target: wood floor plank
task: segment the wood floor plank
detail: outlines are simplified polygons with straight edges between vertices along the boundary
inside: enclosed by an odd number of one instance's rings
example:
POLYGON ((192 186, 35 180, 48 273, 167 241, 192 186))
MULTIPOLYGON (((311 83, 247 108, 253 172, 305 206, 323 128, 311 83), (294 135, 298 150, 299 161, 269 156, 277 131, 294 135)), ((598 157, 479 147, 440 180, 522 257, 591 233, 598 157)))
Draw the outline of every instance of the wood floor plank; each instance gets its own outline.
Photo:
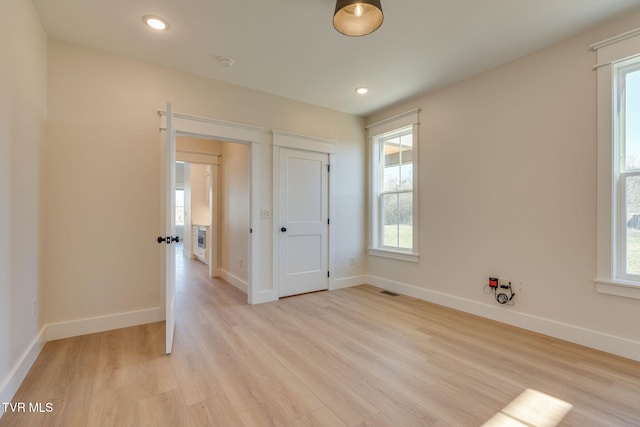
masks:
POLYGON ((254 335, 256 342, 260 342, 263 347, 281 361, 290 371, 313 391, 326 405, 330 407, 341 420, 348 426, 354 426, 369 418, 371 415, 379 413, 379 410, 365 400, 361 396, 335 376, 320 363, 301 357, 300 353, 288 346, 281 344, 271 330, 264 330, 259 337, 254 335))
POLYGON ((309 414, 295 420, 297 427, 348 427, 330 410, 325 406, 309 414))
POLYGON ((139 401, 139 405, 140 419, 143 425, 162 427, 173 427, 177 426, 184 427, 189 427, 193 426, 192 418, 178 390, 171 391, 154 395, 146 398, 139 401))
POLYGON ((242 421, 225 395, 221 394, 209 399, 190 406, 189 409, 193 426, 212 427, 217 427, 240 426, 242 421))
POLYGON ((291 372, 269 353, 260 351, 260 347, 254 345, 251 334, 243 328, 232 328, 227 335, 228 342, 236 355, 242 359, 245 369, 253 373, 254 384, 269 394, 269 399, 282 408, 291 419, 298 418, 322 407, 323 403, 301 382, 291 372))
POLYGON ((97 425, 108 427, 118 427, 122 426, 133 427, 137 426, 141 424, 140 413, 138 405, 139 400, 138 385, 134 384, 130 384, 119 388, 111 390, 105 390, 92 396, 88 414, 88 425, 92 426, 97 425))
POLYGON ((244 427, 296 427, 295 422, 276 410, 269 408, 261 408, 259 409, 253 409, 240 412, 239 416, 244 427))
POLYGON ((399 427, 399 425, 384 415, 380 413, 373 417, 364 421, 363 423, 357 425, 356 427, 399 427))
POLYGON ((302 357, 321 363, 339 380, 345 382, 367 402, 393 418, 399 419, 401 424, 419 426, 429 425, 437 420, 434 416, 418 404, 406 396, 403 390, 384 385, 384 381, 356 363, 340 354, 339 349, 316 341, 299 331, 298 333, 290 333, 275 337, 281 346, 288 346, 302 357))
POLYGON ((174 339, 174 346, 173 355, 163 357, 168 363, 166 369, 173 372, 181 394, 185 404, 189 406, 216 396, 222 392, 218 378, 215 372, 207 362, 197 342, 185 325, 180 324, 177 327, 179 331, 174 339))
POLYGON ((7 412, 0 420, 0 427, 71 426, 219 426, 230 427, 279 426, 291 427, 310 426, 389 427, 408 426, 479 426, 493 417, 509 417, 502 410, 529 388, 573 405, 560 426, 640 426, 640 363, 404 296, 392 297, 369 285, 293 297, 257 306, 246 305, 246 295, 226 282, 208 277, 207 265, 179 257, 179 276, 176 302, 178 313, 173 355, 164 355, 164 322, 47 342, 14 398, 13 402, 51 404, 53 412, 7 412))

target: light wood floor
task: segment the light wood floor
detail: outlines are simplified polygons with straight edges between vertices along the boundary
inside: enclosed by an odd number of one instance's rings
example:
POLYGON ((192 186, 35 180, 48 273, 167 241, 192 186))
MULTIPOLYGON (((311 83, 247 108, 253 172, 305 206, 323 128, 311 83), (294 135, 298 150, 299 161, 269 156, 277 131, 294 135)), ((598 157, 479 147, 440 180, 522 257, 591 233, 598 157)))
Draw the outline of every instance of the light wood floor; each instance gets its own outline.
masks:
POLYGON ((204 263, 186 262, 181 269, 187 277, 179 286, 178 315, 173 356, 164 356, 164 324, 158 323, 47 343, 13 402, 51 402, 53 413, 7 413, 0 421, 0 426, 264 426, 480 426, 500 411, 526 389, 536 390, 574 405, 560 425, 569 426, 640 426, 640 363, 602 353, 406 297, 382 295, 377 288, 366 286, 300 296, 262 305, 247 306, 246 296, 225 282, 207 279, 204 263))

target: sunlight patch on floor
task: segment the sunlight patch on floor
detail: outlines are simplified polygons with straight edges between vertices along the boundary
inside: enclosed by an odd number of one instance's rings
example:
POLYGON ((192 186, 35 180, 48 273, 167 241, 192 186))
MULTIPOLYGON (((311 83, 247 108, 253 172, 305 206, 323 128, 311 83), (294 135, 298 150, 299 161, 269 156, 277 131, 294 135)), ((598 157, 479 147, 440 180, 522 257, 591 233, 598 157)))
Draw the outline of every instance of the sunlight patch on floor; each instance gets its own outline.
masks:
POLYGON ((574 406, 567 402, 554 397, 532 389, 527 389, 493 417, 482 425, 485 427, 556 427, 574 406))

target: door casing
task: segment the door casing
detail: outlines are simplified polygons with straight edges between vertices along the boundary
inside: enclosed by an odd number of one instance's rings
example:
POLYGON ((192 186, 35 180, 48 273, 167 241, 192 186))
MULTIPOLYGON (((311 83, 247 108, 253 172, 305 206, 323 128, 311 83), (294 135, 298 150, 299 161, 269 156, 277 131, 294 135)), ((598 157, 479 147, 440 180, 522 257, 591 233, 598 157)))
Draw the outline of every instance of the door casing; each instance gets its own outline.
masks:
MULTIPOLYGON (((260 234, 261 230, 258 209, 260 197, 260 180, 259 171, 260 147, 264 132, 261 128, 247 125, 190 115, 182 113, 173 113, 173 125, 176 135, 215 140, 223 142, 239 143, 248 145, 249 151, 249 172, 250 176, 249 213, 250 230, 247 230, 248 248, 247 268, 248 272, 247 289, 247 297, 249 305, 274 300, 272 289, 259 289, 255 284, 254 279, 259 277, 260 243, 260 234)), ((166 111, 158 111, 161 121, 160 129, 166 129, 166 111)), ((161 303, 166 304, 166 295, 163 289, 160 293, 165 300, 161 303)), ((166 184, 163 184, 163 195, 166 191, 166 184)), ((161 271, 162 276, 166 275, 166 271, 161 271)), ((163 170, 167 167, 163 165, 163 170)))

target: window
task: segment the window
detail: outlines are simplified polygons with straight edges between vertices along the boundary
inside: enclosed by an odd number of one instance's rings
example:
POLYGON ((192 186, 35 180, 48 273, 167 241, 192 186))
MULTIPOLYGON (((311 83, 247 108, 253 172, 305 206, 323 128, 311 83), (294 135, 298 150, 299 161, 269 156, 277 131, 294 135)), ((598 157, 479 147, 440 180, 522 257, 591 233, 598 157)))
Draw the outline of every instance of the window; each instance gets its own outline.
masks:
POLYGON ((377 144, 379 165, 378 182, 379 191, 378 202, 378 216, 381 217, 380 246, 386 248, 408 250, 413 250, 413 161, 412 151, 413 145, 411 128, 405 128, 396 134, 386 135, 380 138, 377 144))
POLYGON ((592 49, 597 51, 598 111, 598 147, 597 276, 595 280, 599 292, 640 299, 640 28, 593 45, 592 49))
POLYGON ((411 112, 368 126, 370 140, 371 178, 371 188, 370 205, 371 213, 369 254, 376 255, 417 262, 418 258, 417 243, 417 157, 417 126, 418 110, 411 112))
POLYGON ((177 189, 176 192, 176 226, 184 226, 185 203, 184 202, 184 189, 177 189))
POLYGON ((614 206, 618 207, 615 235, 617 252, 616 278, 640 283, 640 58, 634 58, 614 65, 614 87, 615 92, 613 117, 614 125, 614 181, 617 185, 617 192, 614 197, 614 206))

